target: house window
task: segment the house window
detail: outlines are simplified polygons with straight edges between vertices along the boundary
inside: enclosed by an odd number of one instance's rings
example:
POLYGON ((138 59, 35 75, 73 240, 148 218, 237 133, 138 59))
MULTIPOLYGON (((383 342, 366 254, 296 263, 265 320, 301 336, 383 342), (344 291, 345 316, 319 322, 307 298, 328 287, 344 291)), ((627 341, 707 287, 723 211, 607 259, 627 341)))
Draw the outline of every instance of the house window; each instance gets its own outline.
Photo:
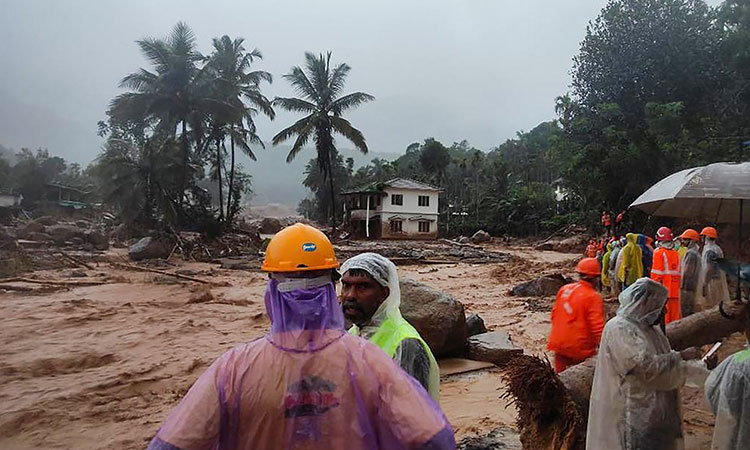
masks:
POLYGON ((422 233, 429 233, 430 231, 430 222, 428 221, 419 221, 418 225, 419 227, 419 232, 422 233))
POLYGON ((398 233, 402 232, 402 228, 403 222, 400 220, 391 220, 390 223, 391 232, 398 233))
POLYGON ((381 198, 382 197, 378 196, 376 198, 376 203, 378 207, 381 206, 381 198))
POLYGON ((393 194, 391 197, 391 204, 400 206, 403 205, 403 195, 401 194, 393 194))
POLYGON ((418 198, 418 206, 423 207, 429 207, 429 196, 421 195, 418 198))

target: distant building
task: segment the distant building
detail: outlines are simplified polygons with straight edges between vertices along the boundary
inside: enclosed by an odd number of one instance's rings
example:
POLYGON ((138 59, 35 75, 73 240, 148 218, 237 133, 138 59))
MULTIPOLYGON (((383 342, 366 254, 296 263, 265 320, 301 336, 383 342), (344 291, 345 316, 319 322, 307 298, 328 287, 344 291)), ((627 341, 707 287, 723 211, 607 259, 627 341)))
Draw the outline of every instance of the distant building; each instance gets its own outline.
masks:
POLYGON ((0 193, 0 207, 6 208, 19 207, 23 199, 23 195, 19 194, 8 194, 0 193))
POLYGON ((406 178, 397 178, 383 183, 371 183, 342 193, 349 229, 357 237, 376 239, 436 239, 438 235, 438 212, 439 188, 406 178))

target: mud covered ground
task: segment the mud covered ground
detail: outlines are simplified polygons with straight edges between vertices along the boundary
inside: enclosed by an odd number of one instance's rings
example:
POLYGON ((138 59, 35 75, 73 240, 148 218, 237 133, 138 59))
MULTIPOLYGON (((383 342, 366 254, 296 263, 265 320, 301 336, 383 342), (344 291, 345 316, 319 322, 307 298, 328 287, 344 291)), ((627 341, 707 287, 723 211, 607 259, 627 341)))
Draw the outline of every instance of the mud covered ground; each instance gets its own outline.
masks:
MULTIPOLYGON (((210 362, 231 347, 263 335, 270 326, 263 309, 264 275, 256 272, 224 270, 210 263, 183 263, 166 268, 216 283, 210 287, 154 274, 120 270, 102 262, 94 270, 80 269, 75 280, 108 280, 104 285, 26 292, 0 291, 3 314, 0 318, 0 449, 56 448, 97 449, 109 448, 144 449, 166 415, 210 362)), ((552 299, 524 299, 508 295, 509 288, 544 272, 572 272, 575 255, 534 251, 529 247, 491 247, 514 255, 507 263, 416 265, 400 267, 401 274, 447 291, 464 303, 468 312, 480 313, 489 329, 504 330, 528 353, 544 354, 552 299)), ((499 398, 504 388, 496 368, 443 378, 440 401, 459 439, 480 435, 502 428, 512 449, 517 441, 508 429, 514 427, 515 410, 499 398)), ((689 448, 703 448, 710 439, 713 420, 699 389, 685 389, 685 414, 689 448)), ((34 277, 60 279, 71 274, 71 269, 35 272, 34 277)), ((15 283, 37 289, 38 285, 15 283)))

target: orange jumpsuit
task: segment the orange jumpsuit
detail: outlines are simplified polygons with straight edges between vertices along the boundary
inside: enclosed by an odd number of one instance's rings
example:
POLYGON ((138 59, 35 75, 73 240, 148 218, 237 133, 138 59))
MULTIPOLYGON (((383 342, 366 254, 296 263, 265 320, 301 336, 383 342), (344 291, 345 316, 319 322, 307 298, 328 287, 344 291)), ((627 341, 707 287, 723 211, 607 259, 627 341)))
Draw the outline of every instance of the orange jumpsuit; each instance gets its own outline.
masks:
POLYGON ((662 247, 658 247, 654 252, 650 278, 664 285, 668 289, 667 311, 665 319, 665 324, 681 319, 681 314, 679 298, 681 279, 681 273, 679 252, 675 250, 662 247))
POLYGON ((596 354, 604 326, 604 314, 601 296, 590 283, 582 280, 564 286, 559 290, 552 310, 551 321, 551 330, 547 349, 555 353, 555 372, 561 372, 571 365, 575 365, 596 354))

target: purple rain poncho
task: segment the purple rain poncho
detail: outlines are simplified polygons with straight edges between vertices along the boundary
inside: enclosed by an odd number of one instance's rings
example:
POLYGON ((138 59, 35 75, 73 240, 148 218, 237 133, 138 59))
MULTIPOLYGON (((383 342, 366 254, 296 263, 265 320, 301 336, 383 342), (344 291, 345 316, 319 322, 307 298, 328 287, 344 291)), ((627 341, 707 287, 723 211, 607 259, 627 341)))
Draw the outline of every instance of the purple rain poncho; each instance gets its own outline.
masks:
POLYGON ((327 450, 354 449, 455 449, 453 431, 439 407, 419 384, 404 372, 377 346, 345 332, 343 314, 337 300, 333 283, 329 281, 321 286, 284 292, 279 291, 279 280, 269 280, 265 297, 266 308, 272 322, 271 331, 263 338, 234 348, 217 359, 195 383, 161 427, 148 449, 323 449, 327 450))

